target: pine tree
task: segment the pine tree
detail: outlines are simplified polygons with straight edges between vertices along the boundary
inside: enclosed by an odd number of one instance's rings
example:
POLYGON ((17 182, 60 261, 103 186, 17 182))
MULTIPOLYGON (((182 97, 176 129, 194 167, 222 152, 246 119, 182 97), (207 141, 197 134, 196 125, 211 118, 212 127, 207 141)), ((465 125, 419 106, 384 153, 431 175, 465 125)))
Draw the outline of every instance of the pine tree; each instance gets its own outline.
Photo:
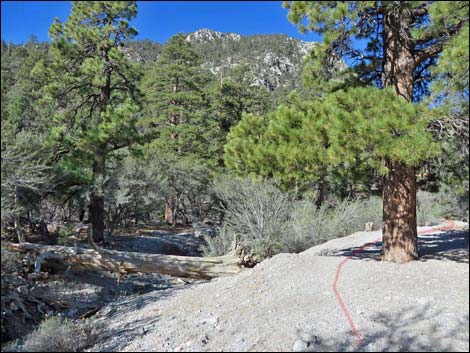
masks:
POLYGON ((90 194, 89 213, 95 241, 102 241, 104 236, 104 200, 99 185, 104 180, 108 156, 114 151, 135 142, 138 137, 136 126, 138 105, 140 96, 136 85, 140 76, 139 69, 127 59, 122 47, 124 43, 135 36, 137 32, 127 23, 138 13, 135 1, 78 1, 73 3, 71 14, 65 23, 55 20, 50 29, 51 49, 54 58, 52 66, 46 72, 51 78, 47 87, 49 95, 56 107, 55 126, 48 139, 55 149, 55 159, 61 159, 62 167, 78 174, 90 175, 94 185, 90 194))
MULTIPOLYGON (((210 80, 210 76, 201 68, 201 61, 183 34, 179 33, 171 38, 164 46, 158 59, 142 83, 143 89, 146 93, 145 103, 145 116, 147 128, 152 135, 152 130, 156 131, 155 138, 147 147, 147 154, 157 154, 163 156, 166 161, 173 161, 176 155, 186 165, 192 163, 199 163, 203 160, 209 160, 213 155, 215 148, 211 145, 213 132, 216 127, 215 121, 210 119, 208 95, 206 88, 210 80)), ((178 207, 178 200, 174 195, 168 194, 166 200, 166 208, 165 217, 168 223, 176 224, 175 212, 178 207)))
MULTIPOLYGON (((354 69, 362 80, 380 87, 393 87, 395 94, 404 98, 409 102, 419 100, 422 94, 427 92, 429 83, 428 76, 429 68, 433 66, 442 51, 468 22, 468 2, 459 1, 451 2, 404 1, 400 2, 374 2, 370 1, 332 2, 318 2, 297 1, 284 3, 289 9, 289 19, 300 26, 301 31, 311 30, 322 34, 324 42, 314 48, 313 57, 323 67, 331 67, 336 58, 349 58, 355 61, 354 69), (365 40, 367 44, 364 50, 354 48, 352 44, 355 38, 365 40)), ((405 262, 418 258, 416 216, 416 184, 414 166, 389 158, 385 162, 388 172, 384 182, 384 221, 382 259, 390 261, 405 262)), ((324 70, 325 75, 329 75, 330 70, 324 70)))
POLYGON ((150 127, 154 127, 158 130, 159 138, 154 142, 159 144, 161 149, 174 152, 180 155, 191 153, 190 139, 188 126, 197 126, 201 119, 201 109, 208 104, 204 88, 210 79, 201 68, 201 63, 200 59, 182 33, 180 33, 170 38, 164 46, 160 55, 150 72, 145 78, 142 84, 143 89, 146 93, 146 118, 150 127))
POLYGON ((22 234, 22 224, 27 220, 32 230, 36 223, 41 224, 40 230, 43 234, 47 233, 40 205, 46 195, 51 192, 53 183, 51 169, 46 164, 49 155, 47 150, 44 146, 45 135, 51 126, 50 117, 51 111, 48 106, 43 106, 40 101, 44 94, 43 87, 46 82, 45 78, 37 74, 36 69, 48 61, 47 52, 44 47, 43 43, 38 43, 33 35, 24 46, 15 46, 2 44, 2 74, 1 139, 2 171, 1 175, 2 183, 2 224, 14 222, 19 241, 26 241, 22 234))
POLYGON ((432 135, 426 132, 426 127, 432 115, 422 106, 417 107, 395 96, 389 89, 381 91, 372 87, 364 87, 337 91, 312 102, 295 101, 291 106, 280 106, 275 112, 264 117, 245 115, 240 123, 230 132, 225 150, 225 158, 227 166, 238 174, 249 174, 253 176, 271 177, 281 182, 284 187, 304 192, 314 183, 318 185, 318 203, 323 201, 326 184, 338 186, 347 180, 357 182, 366 181, 370 170, 380 170, 383 174, 387 172, 384 162, 387 158, 397 160, 408 165, 418 165, 421 160, 435 155, 439 149, 432 140, 432 135))
POLYGON ((211 143, 213 150, 214 159, 211 164, 215 167, 223 168, 223 146, 225 145, 227 135, 231 128, 238 124, 242 118, 243 114, 251 113, 258 116, 267 113, 270 104, 268 91, 264 87, 258 86, 253 84, 254 76, 246 64, 241 63, 223 75, 220 75, 220 80, 215 80, 212 84, 210 98, 210 118, 217 125, 212 131, 211 143))
POLYGON ((214 107, 218 114, 217 120, 218 120, 222 131, 228 132, 232 126, 236 125, 241 120, 243 113, 251 113, 257 115, 261 115, 267 112, 269 104, 268 91, 263 87, 253 85, 254 75, 250 72, 250 68, 244 63, 240 63, 236 67, 229 71, 227 75, 220 77, 220 83, 216 82, 215 102, 214 107))
POLYGON ((432 69, 432 73, 435 78, 431 87, 432 94, 429 101, 435 106, 433 124, 432 126, 437 138, 441 141, 443 154, 439 159, 430 165, 431 171, 439 177, 440 181, 450 185, 453 190, 467 199, 467 210, 468 208, 469 182, 469 74, 469 24, 462 28, 459 35, 453 38, 451 43, 445 48, 438 60, 438 64, 432 69))

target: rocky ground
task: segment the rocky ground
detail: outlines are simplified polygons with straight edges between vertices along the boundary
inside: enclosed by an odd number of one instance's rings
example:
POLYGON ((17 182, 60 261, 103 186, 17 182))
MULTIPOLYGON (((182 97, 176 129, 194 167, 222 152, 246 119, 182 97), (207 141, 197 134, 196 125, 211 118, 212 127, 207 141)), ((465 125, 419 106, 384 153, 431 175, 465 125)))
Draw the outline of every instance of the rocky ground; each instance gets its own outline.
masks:
MULTIPOLYGON (((139 295, 155 291, 180 288, 197 281, 183 280, 154 273, 128 275, 118 280, 114 274, 90 271, 80 272, 69 271, 54 273, 43 272, 39 277, 33 274, 35 256, 31 254, 22 255, 2 249, 2 323, 1 328, 2 342, 23 336, 32 330, 46 315, 55 315, 59 314, 72 319, 90 315, 108 303, 125 298, 131 295, 139 295)), ((117 232, 105 247, 118 250, 181 255, 190 256, 200 256, 199 248, 202 242, 201 237, 196 237, 191 229, 175 228, 161 228, 157 230, 150 228, 145 229, 139 228, 117 232)), ((88 246, 84 240, 80 246, 88 246)))
POLYGON ((94 318, 105 323, 100 340, 90 351, 338 351, 469 351, 469 273, 468 230, 436 233, 420 236, 421 260, 405 264, 383 263, 378 260, 380 243, 356 255, 341 268, 337 289, 363 342, 361 347, 333 291, 333 285, 338 267, 357 248, 380 237, 380 232, 361 232, 317 246, 299 254, 280 254, 234 276, 126 297, 112 302, 99 311, 94 318))

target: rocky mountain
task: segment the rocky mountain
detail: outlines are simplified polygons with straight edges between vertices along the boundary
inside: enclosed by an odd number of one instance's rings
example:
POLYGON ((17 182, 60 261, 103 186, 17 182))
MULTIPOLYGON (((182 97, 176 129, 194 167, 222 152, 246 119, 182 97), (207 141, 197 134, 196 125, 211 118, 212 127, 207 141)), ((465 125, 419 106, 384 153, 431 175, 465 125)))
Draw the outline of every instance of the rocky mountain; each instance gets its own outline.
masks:
POLYGON ((312 49, 315 43, 302 41, 283 35, 257 35, 243 36, 233 33, 223 33, 207 29, 202 29, 188 35, 187 40, 193 44, 196 50, 204 60, 203 66, 207 67, 213 74, 222 78, 229 69, 243 62, 251 68, 256 78, 254 84, 263 85, 272 91, 278 88, 288 88, 294 86, 300 75, 304 56, 312 49))
MULTIPOLYGON (((203 60, 203 66, 222 79, 230 69, 241 63, 245 63, 251 68, 255 78, 253 84, 265 86, 269 91, 289 91, 300 84, 300 76, 304 57, 314 46, 316 42, 307 42, 292 38, 282 34, 262 35, 254 35, 246 36, 234 33, 223 33, 208 29, 201 29, 187 35, 186 40, 192 44, 203 60)), ((156 60, 161 49, 161 44, 147 41, 134 41, 128 45, 128 54, 132 60, 144 63, 152 62, 156 60)))

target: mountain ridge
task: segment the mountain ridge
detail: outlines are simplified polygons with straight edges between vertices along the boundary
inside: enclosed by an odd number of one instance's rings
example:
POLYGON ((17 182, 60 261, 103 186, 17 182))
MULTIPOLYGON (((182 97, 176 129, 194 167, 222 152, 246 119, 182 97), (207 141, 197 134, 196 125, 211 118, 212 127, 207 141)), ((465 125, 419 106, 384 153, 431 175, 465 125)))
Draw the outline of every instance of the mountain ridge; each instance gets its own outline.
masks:
MULTIPOLYGON (((191 43, 195 51, 201 58, 203 62, 202 66, 216 76, 222 78, 234 67, 243 62, 249 66, 254 77, 253 84, 266 87, 270 91, 288 91, 299 86, 303 60, 307 54, 314 47, 316 42, 303 41, 283 34, 265 34, 243 35, 231 32, 225 33, 206 28, 201 29, 186 34, 186 40, 191 43)), ((144 63, 150 63, 157 60, 162 44, 153 42, 149 40, 132 41, 129 46, 132 52, 128 54, 132 60, 144 63)))

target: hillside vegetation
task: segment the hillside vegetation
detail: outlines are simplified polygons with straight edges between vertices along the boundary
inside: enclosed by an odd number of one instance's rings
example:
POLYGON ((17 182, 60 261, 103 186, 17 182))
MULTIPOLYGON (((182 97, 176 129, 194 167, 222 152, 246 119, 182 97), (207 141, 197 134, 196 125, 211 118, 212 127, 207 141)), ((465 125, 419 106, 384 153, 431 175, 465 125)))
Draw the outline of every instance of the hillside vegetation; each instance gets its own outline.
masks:
MULTIPOLYGON (((365 241, 374 240, 374 247, 352 267, 348 291, 360 316, 367 308, 357 298, 371 298, 371 310, 360 323, 370 337, 368 349, 468 349, 468 340, 453 344, 439 339, 458 331, 467 318, 459 310, 467 305, 468 281, 457 281, 458 276, 468 274, 468 235, 464 228, 469 219, 469 36, 468 1, 341 2, 283 1, 289 21, 302 32, 315 32, 322 41, 307 42, 280 34, 239 35, 202 28, 192 33, 175 33, 164 43, 136 39, 139 29, 132 26, 140 8, 136 1, 75 1, 66 20, 55 19, 49 28, 50 43, 38 42, 34 35, 24 44, 1 42, 1 139, 2 343, 8 341, 10 350, 158 349, 229 350, 283 349, 306 350, 335 338, 334 349, 349 350, 349 343, 331 335, 333 322, 339 320, 331 293, 325 295, 342 257, 355 255, 365 241), (426 336, 423 343, 416 337, 395 341, 373 325, 374 319, 398 321, 409 311, 413 317, 408 328, 426 336), (291 309, 299 323, 316 322, 323 337, 302 339, 293 348, 291 309), (433 333, 430 325, 419 326, 419 318, 429 314, 451 331, 433 333), (437 311, 405 306, 420 299, 418 293, 429 295, 426 305, 435 299, 437 311), (209 323, 226 334, 191 330, 194 319, 198 326, 209 323), (249 322, 249 309, 260 304, 265 313, 249 322), (116 342, 123 319, 126 323, 127 342, 116 342), (116 301, 130 305, 112 316, 116 301), (95 327, 92 320, 98 313, 105 325, 95 327), (152 339, 136 339, 134 329, 142 336, 151 331, 152 339), (280 339, 269 341, 266 332, 278 332, 280 339), (446 288, 453 306, 445 309, 446 288), (196 303, 192 293, 200 293, 203 302, 196 303), (307 316, 308 310, 318 310, 319 316, 307 316), (171 329, 160 331, 159 320, 171 329), (232 331, 238 341, 227 343, 232 331), (339 254, 331 244, 342 244, 339 254), (361 283, 361 295, 352 284, 361 283), (107 342, 106 328, 113 328, 107 342)), ((388 325, 391 330, 406 331, 406 327, 388 325)))

